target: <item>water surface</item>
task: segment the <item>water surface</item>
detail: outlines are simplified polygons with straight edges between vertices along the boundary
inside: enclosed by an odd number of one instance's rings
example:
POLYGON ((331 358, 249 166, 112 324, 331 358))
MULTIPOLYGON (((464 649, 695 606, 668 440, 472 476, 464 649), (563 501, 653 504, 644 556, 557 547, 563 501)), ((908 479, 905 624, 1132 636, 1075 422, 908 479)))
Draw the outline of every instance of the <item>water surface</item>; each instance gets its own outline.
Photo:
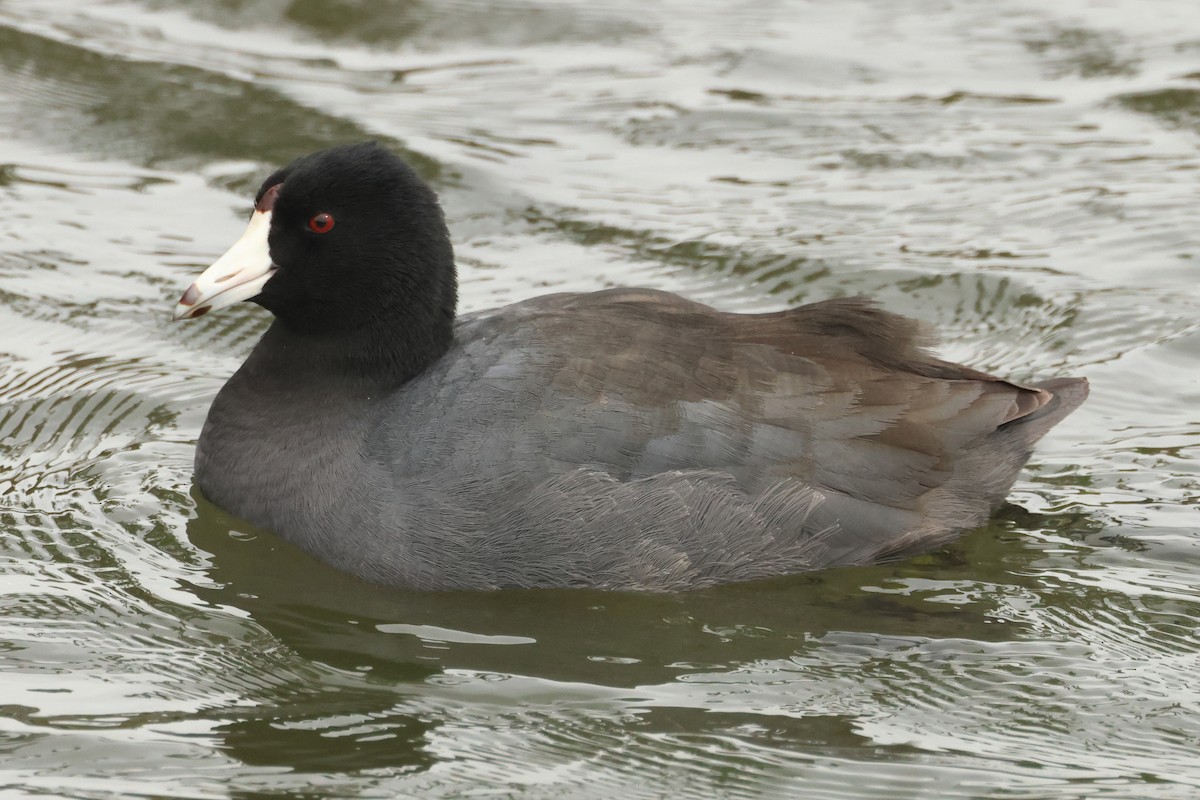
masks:
POLYGON ((1191 798, 1200 793, 1200 514, 1200 191, 1200 7, 1192 0, 725 2, 334 0, 0 0, 0 786, 8 796, 131 797, 428 797, 1191 798), (457 244, 466 310, 543 293, 629 284, 663 287, 730 310, 761 310, 860 291, 941 327, 946 356, 1019 378, 1087 374, 1093 398, 1045 440, 1001 514, 947 549, 899 564, 837 571, 673 597, 588 592, 412 595, 357 583, 208 505, 190 487, 193 447, 210 400, 266 324, 249 304, 185 325, 167 321, 179 292, 239 234, 253 188, 274 167, 319 146, 374 137, 404 153, 441 193, 457 244))

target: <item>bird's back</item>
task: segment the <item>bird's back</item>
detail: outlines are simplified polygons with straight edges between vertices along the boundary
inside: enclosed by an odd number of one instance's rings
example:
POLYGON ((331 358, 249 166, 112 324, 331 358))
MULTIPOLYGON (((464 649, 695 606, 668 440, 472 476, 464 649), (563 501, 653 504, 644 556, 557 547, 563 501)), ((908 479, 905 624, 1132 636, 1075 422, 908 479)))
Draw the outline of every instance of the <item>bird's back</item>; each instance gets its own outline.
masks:
POLYGON ((588 585, 606 588, 679 589, 870 561, 939 544, 984 520, 1009 489, 1036 441, 1086 398, 1086 380, 1064 379, 1025 387, 934 358, 923 349, 920 326, 856 298, 828 301, 770 314, 730 315, 661 291, 620 289, 590 294, 546 296, 461 320, 452 352, 388 399, 366 444, 372 461, 385 467, 381 541, 356 571, 375 570, 374 579, 431 588, 588 585), (388 556, 387 537, 403 537, 406 546, 388 556))

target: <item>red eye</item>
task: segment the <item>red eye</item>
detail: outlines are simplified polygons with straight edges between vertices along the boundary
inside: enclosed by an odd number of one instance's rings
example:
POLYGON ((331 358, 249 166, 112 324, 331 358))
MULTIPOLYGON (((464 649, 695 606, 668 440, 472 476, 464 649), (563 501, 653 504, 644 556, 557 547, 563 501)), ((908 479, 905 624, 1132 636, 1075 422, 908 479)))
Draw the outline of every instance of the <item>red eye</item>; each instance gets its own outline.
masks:
POLYGON ((322 234, 329 232, 334 226, 335 222, 333 216, 327 213, 319 213, 311 218, 308 223, 308 228, 314 232, 322 234))

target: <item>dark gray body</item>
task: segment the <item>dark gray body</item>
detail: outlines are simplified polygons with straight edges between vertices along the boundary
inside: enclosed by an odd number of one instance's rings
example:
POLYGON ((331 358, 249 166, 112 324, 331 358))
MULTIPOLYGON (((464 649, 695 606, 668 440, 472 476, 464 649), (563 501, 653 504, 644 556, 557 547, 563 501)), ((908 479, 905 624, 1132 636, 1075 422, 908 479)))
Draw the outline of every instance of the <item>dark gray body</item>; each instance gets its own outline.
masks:
POLYGON ((1024 388, 932 357, 920 349, 917 325, 852 298, 763 315, 728 315, 672 295, 644 290, 615 290, 585 295, 552 295, 459 319, 452 348, 426 371, 395 389, 325 377, 319 365, 279 371, 273 330, 218 395, 201 436, 196 459, 196 480, 208 499, 345 570, 375 582, 420 589, 587 586, 614 589, 674 590, 861 563, 938 545, 984 520, 1008 491, 1036 441, 1087 397, 1086 380, 1062 379, 1024 388))

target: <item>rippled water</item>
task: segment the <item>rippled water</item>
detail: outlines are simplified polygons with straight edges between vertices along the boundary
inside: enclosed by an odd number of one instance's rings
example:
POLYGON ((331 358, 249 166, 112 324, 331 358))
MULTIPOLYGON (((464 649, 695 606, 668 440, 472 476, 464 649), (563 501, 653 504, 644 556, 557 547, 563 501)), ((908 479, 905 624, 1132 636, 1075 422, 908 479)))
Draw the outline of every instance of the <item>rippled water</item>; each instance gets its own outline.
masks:
POLYGON ((1193 0, 726 2, 335 0, 0 0, 0 787, 8 795, 236 797, 297 796, 1195 798, 1200 792, 1200 290, 1200 6, 1193 0), (435 595, 386 591, 351 580, 209 506, 191 491, 192 450, 209 401, 265 324, 249 305, 181 326, 167 321, 180 290, 239 234, 250 191, 271 168, 318 146, 373 136, 406 153, 442 194, 458 245, 467 309, 550 291, 631 284, 665 287, 728 309, 752 310, 861 291, 944 329, 946 355, 1019 377, 1088 374, 1093 398, 1045 441, 1001 515, 945 550, 910 561, 677 596, 526 592, 435 595))

